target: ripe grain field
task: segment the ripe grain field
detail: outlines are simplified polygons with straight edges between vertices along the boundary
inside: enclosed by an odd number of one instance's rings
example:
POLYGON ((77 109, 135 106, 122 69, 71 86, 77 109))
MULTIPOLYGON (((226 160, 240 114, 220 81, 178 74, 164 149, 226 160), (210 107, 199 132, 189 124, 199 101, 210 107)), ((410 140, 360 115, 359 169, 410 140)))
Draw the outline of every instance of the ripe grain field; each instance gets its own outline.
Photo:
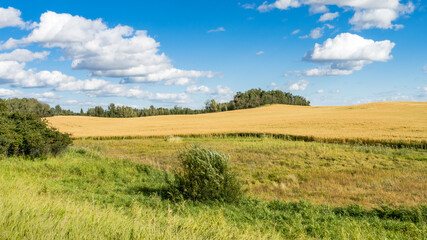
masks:
POLYGON ((316 140, 358 140, 362 142, 379 141, 390 142, 421 143, 425 145, 427 138, 427 102, 382 102, 377 103, 349 106, 320 107, 279 105, 273 105, 251 109, 196 115, 181 115, 159 116, 136 118, 103 118, 79 116, 58 116, 47 118, 50 123, 61 131, 71 133, 75 138, 84 137, 147 136, 191 135, 239 133, 260 133, 281 134, 297 136, 308 136, 316 140))

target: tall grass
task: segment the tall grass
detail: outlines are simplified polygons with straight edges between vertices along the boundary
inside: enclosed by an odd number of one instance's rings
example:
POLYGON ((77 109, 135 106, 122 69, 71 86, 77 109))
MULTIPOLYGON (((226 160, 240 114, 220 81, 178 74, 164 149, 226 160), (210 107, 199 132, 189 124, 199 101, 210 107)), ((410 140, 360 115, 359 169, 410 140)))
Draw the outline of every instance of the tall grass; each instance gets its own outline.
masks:
POLYGON ((422 149, 406 148, 393 148, 384 146, 350 145, 295 141, 289 141, 272 138, 267 135, 263 137, 231 137, 223 136, 198 138, 192 137, 182 137, 180 142, 168 142, 161 138, 128 139, 118 140, 75 140, 74 145, 84 147, 98 152, 102 155, 126 159, 147 164, 159 169, 171 170, 179 167, 178 151, 190 144, 198 143, 224 153, 230 156, 230 166, 244 183, 244 188, 248 190, 248 194, 270 200, 277 199, 292 201, 304 199, 317 204, 344 205, 351 204, 360 204, 366 207, 371 207, 384 204, 396 207, 403 205, 411 206, 427 201, 426 185, 427 173, 427 151, 422 149))

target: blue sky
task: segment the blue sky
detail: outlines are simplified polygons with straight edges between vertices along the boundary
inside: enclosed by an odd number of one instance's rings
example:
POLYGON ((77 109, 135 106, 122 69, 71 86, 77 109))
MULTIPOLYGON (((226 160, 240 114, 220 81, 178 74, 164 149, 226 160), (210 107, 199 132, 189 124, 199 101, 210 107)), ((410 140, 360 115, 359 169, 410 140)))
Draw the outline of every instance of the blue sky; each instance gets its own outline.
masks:
POLYGON ((51 105, 59 104, 74 110, 113 103, 145 108, 151 105, 169 107, 176 105, 201 108, 207 99, 214 98, 220 101, 228 101, 236 91, 245 91, 251 88, 278 89, 307 97, 315 106, 334 105, 348 105, 380 101, 427 101, 427 3, 420 1, 379 0, 304 0, 250 1, 143 1, 13 1, 5 0, 0 3, 0 98, 34 97, 51 105))

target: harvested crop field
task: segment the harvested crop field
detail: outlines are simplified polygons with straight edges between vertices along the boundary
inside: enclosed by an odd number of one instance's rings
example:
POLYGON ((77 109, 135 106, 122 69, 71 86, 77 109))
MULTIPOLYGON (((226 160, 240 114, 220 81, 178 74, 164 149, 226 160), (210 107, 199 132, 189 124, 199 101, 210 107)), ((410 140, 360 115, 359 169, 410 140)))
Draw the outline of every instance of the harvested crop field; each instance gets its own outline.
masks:
POLYGON ((356 139, 370 141, 384 141, 427 142, 427 102, 383 102, 351 106, 315 107, 280 105, 274 105, 251 109, 196 115, 176 115, 133 118, 103 118, 79 116, 58 116, 47 118, 50 123, 61 131, 70 133, 75 137, 102 137, 125 136, 158 136, 237 133, 260 133, 283 134, 297 136, 308 136, 318 139, 345 139, 356 139))

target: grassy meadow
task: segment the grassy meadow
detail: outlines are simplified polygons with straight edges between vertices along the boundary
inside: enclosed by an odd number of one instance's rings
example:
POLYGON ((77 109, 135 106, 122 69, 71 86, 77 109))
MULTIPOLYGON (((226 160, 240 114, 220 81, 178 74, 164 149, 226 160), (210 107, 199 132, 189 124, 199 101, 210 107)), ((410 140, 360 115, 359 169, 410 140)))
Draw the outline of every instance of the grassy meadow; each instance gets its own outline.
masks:
POLYGON ((310 107, 274 105, 253 109, 198 115, 161 116, 125 119, 64 116, 48 118, 49 123, 60 130, 72 133, 74 138, 73 144, 56 157, 50 156, 45 159, 0 156, 0 239, 320 239, 427 239, 427 103, 400 102, 338 107, 310 107), (178 155, 187 146, 195 144, 205 146, 230 156, 230 168, 242 183, 245 193, 242 200, 232 203, 215 201, 197 202, 186 200, 175 201, 167 198, 168 181, 179 166, 178 155))
POLYGON ((58 116, 47 118, 50 123, 61 131, 71 133, 75 137, 87 137, 100 136, 104 137, 123 136, 159 136, 238 133, 260 133, 281 134, 297 136, 308 136, 318 141, 323 140, 337 141, 384 142, 420 143, 427 148, 427 102, 384 102, 352 106, 316 107, 305 106, 273 105, 250 109, 195 115, 181 115, 134 118, 101 118, 81 116, 58 116))
POLYGON ((338 207, 326 205, 314 205, 305 201, 292 202, 276 201, 266 201, 250 197, 246 197, 239 202, 231 204, 216 202, 200 203, 188 201, 173 202, 160 196, 165 186, 165 175, 170 173, 159 170, 155 167, 135 161, 106 157, 96 151, 86 150, 76 146, 69 148, 58 157, 32 161, 19 158, 0 159, 0 239, 226 239, 313 239, 317 238, 340 239, 423 239, 427 231, 427 207, 423 206, 394 208, 384 207, 365 209, 357 205, 338 207))
POLYGON ((276 199, 290 201, 298 201, 302 199, 316 204, 341 205, 358 204, 368 207, 387 205, 396 207, 401 206, 415 206, 421 203, 427 203, 427 151, 422 149, 406 148, 397 149, 381 146, 348 145, 297 141, 288 141, 266 137, 261 138, 253 137, 168 137, 166 138, 153 138, 110 140, 74 140, 75 146, 93 151, 105 156, 133 161, 150 165, 156 168, 170 171, 178 166, 178 153, 186 146, 192 144, 198 144, 209 147, 229 155, 232 168, 244 182, 249 195, 269 200, 276 199))

